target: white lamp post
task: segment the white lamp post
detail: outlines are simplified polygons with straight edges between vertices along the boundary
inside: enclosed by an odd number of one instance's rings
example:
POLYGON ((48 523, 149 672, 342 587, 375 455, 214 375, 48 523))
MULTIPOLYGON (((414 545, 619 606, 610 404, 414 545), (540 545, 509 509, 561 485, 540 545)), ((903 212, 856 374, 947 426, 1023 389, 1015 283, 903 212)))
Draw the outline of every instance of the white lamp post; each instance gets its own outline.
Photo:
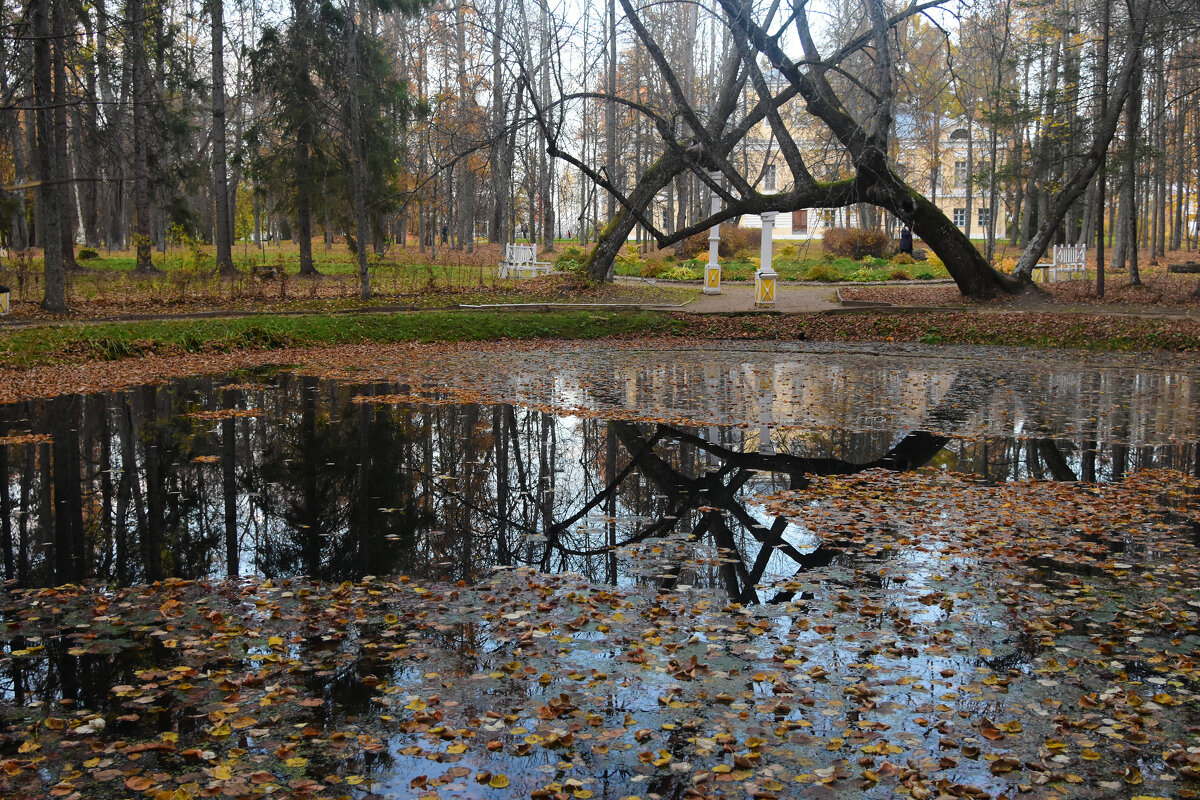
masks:
POLYGON ((773 270, 772 263, 773 227, 777 212, 767 211, 761 214, 762 225, 760 266, 755 273, 755 307, 772 307, 775 302, 777 273, 773 270))
MULTIPOLYGON (((709 258, 705 268, 703 293, 712 295, 721 294, 721 269, 718 259, 718 252, 720 237, 719 224, 713 224, 709 234, 709 258)), ((720 197, 717 191, 712 190, 711 213, 715 215, 720 209, 720 197)), ((722 176, 720 171, 710 171, 708 176, 718 185, 722 176)))

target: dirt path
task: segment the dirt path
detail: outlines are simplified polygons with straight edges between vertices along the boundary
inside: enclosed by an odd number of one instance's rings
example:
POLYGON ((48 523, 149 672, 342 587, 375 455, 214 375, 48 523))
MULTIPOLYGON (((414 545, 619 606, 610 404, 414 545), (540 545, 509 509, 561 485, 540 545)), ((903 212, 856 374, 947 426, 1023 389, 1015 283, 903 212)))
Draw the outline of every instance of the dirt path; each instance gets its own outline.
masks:
MULTIPOLYGON (((840 309, 835 287, 824 285, 805 285, 797 286, 778 284, 776 302, 772 309, 782 313, 812 313, 840 309)), ((683 310, 689 313, 725 313, 750 312, 755 310, 753 284, 727 284, 723 284, 721 295, 707 295, 697 290, 695 298, 686 304, 683 310)))

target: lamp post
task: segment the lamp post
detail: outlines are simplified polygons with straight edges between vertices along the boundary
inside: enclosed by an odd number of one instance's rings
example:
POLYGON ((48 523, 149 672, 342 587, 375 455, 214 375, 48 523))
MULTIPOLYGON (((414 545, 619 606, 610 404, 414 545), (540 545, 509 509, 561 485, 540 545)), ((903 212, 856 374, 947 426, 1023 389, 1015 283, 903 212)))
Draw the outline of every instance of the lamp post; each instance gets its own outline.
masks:
MULTIPOLYGON (((718 251, 720 238, 719 223, 712 225, 709 235, 709 258, 705 268, 703 293, 712 295, 721 294, 721 269, 718 259, 718 251)), ((720 197, 717 191, 712 190, 711 213, 715 215, 720 211, 720 197)), ((720 171, 710 171, 709 176, 715 183, 719 183, 722 176, 720 171)))
POLYGON ((761 214, 762 225, 760 266, 755 273, 755 307, 772 307, 775 302, 777 273, 773 270, 772 263, 773 227, 777 212, 767 211, 761 214))

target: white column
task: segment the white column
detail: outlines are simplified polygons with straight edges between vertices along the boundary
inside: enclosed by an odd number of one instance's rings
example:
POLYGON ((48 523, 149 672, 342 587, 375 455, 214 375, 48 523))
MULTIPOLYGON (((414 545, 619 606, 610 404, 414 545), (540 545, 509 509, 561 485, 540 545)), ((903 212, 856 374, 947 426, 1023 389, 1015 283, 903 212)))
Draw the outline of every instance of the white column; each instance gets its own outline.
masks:
MULTIPOLYGON (((714 224, 710 230, 709 237, 709 258, 705 268, 703 294, 720 294, 721 269, 718 259, 718 251, 720 238, 719 224, 714 224)), ((714 215, 720 211, 720 195, 714 190, 712 194, 711 211, 714 215)), ((711 171, 708 176, 719 185, 722 175, 719 171, 711 171)))
POLYGON ((761 213, 762 228, 761 239, 760 267, 772 267, 773 230, 777 213, 774 211, 766 211, 761 213))

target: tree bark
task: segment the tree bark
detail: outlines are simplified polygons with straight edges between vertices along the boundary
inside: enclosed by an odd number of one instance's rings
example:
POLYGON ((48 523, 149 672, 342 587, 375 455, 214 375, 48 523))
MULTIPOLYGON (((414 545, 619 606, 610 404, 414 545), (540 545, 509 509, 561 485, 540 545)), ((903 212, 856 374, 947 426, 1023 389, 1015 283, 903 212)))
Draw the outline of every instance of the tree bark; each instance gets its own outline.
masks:
POLYGON ((210 0, 211 28, 213 148, 213 193, 217 273, 223 277, 232 277, 240 274, 232 261, 232 231, 227 173, 226 138, 226 109, 223 42, 224 30, 223 0, 210 0))
POLYGON ((293 111, 300 116, 297 120, 294 159, 294 182, 296 223, 294 234, 299 246, 299 274, 303 276, 315 276, 320 274, 314 265, 312 255, 312 182, 309 151, 314 138, 315 90, 309 74, 310 66, 309 37, 312 24, 310 16, 309 0, 292 0, 294 17, 292 35, 300 40, 292 42, 296 61, 294 68, 294 101, 297 106, 293 111))
POLYGON ((367 300, 371 295, 370 277, 367 255, 368 242, 371 235, 365 194, 365 183, 364 148, 361 117, 360 76, 358 68, 359 54, 359 39, 356 0, 349 0, 348 18, 349 38, 348 48, 349 56, 347 67, 349 83, 350 151, 352 174, 352 199, 355 213, 357 244, 356 251, 360 288, 360 299, 367 300))
POLYGON ((132 78, 134 174, 134 210, 135 216, 134 233, 136 256, 134 274, 145 275, 161 272, 151 261, 150 181, 148 156, 149 134, 147 112, 150 99, 148 66, 145 43, 145 12, 142 0, 129 0, 128 43, 131 60, 132 78))
POLYGON ((37 218, 38 234, 44 244, 44 262, 45 286, 42 307, 48 311, 60 313, 67 311, 61 233, 60 186, 54 158, 55 150, 53 116, 52 109, 56 100, 56 93, 52 88, 53 72, 50 15, 52 0, 31 0, 30 7, 34 38, 34 70, 33 74, 39 184, 37 218))

